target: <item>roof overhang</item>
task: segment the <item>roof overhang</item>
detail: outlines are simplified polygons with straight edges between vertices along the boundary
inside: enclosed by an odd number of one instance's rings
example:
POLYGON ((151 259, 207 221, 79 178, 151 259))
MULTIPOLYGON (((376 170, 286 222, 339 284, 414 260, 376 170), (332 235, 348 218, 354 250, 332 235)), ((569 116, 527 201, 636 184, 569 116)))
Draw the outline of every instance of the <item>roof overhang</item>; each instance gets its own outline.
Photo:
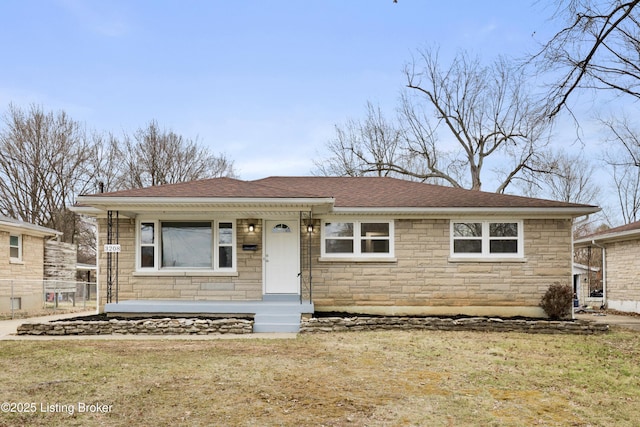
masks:
POLYGON ((585 247, 592 246, 595 244, 599 244, 610 243, 627 240, 640 239, 640 228, 635 230, 630 230, 618 232, 606 233, 595 236, 578 239, 574 241, 574 247, 585 247))
POLYGON ((574 274, 583 274, 589 272, 599 272, 601 268, 592 266, 588 266, 574 262, 572 267, 574 274))
POLYGON ((352 207, 335 207, 331 213, 335 215, 381 215, 401 217, 416 217, 414 216, 439 218, 448 217, 503 217, 560 219, 573 218, 592 214, 599 211, 599 208, 570 207, 546 208, 514 207, 412 207, 386 208, 352 207))
POLYGON ((53 229, 45 227, 36 225, 21 221, 15 220, 4 220, 0 219, 0 229, 8 230, 11 232, 41 237, 56 236, 60 236, 64 233, 53 229))
POLYGON ((71 209, 75 212, 91 216, 103 216, 109 211, 118 211, 120 216, 133 217, 140 215, 162 213, 166 214, 199 213, 209 212, 245 214, 310 211, 315 215, 329 214, 334 215, 373 215, 403 217, 432 217, 436 218, 451 217, 488 217, 549 218, 573 218, 591 214, 600 211, 597 207, 488 207, 335 207, 335 199, 331 197, 323 198, 262 198, 240 197, 214 198, 179 197, 122 197, 78 196, 77 205, 71 209))
POLYGON ((310 211, 315 214, 324 213, 332 209, 335 199, 331 198, 231 198, 155 197, 151 198, 143 197, 116 197, 78 196, 78 204, 71 209, 75 212, 91 216, 103 216, 109 211, 118 211, 120 215, 131 217, 145 214, 162 213, 196 213, 211 212, 230 213, 249 212, 253 213, 268 212, 283 212, 310 211))

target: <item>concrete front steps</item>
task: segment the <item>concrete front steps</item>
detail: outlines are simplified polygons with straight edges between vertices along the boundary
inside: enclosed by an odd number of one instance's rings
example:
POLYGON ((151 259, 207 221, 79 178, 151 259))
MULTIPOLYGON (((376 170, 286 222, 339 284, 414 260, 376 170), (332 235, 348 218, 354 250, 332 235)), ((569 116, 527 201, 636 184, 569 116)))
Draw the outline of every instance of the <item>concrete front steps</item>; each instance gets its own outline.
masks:
POLYGON ((253 333, 286 332, 299 332, 302 313, 314 313, 314 304, 308 301, 300 302, 300 296, 296 294, 266 294, 261 301, 182 301, 160 300, 130 300, 106 304, 105 311, 108 315, 127 317, 169 315, 179 316, 218 315, 243 316, 241 315, 254 316, 253 333))
POLYGON ((263 305, 261 305, 259 312, 256 312, 254 319, 253 332, 258 333, 281 332, 300 332, 301 313, 313 313, 313 304, 307 303, 300 304, 299 295, 279 294, 263 295, 263 305))

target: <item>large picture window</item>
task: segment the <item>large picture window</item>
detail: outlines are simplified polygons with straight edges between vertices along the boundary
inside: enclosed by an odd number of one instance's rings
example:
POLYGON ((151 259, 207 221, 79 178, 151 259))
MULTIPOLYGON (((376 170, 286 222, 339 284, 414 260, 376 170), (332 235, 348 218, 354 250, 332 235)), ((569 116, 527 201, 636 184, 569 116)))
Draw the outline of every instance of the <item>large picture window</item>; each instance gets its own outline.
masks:
POLYGON ((386 257, 393 256, 393 222, 389 221, 369 222, 361 221, 327 222, 323 222, 323 233, 322 256, 329 257, 386 257))
POLYGON ((523 242, 522 221, 516 221, 494 222, 492 221, 452 221, 451 226, 451 257, 493 257, 497 258, 502 257, 523 257, 523 242))
POLYGON ((162 267, 213 268, 212 249, 212 227, 210 222, 161 222, 161 251, 162 267))
POLYGON ((167 269, 233 270, 234 266, 234 245, 235 239, 233 222, 203 221, 141 221, 139 227, 139 268, 156 270, 167 269))

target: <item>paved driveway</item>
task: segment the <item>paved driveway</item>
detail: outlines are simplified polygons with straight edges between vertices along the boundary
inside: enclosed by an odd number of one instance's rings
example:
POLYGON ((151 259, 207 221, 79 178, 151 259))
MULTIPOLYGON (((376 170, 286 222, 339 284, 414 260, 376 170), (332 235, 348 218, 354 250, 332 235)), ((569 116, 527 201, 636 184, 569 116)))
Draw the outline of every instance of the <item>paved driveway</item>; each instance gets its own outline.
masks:
POLYGON ((95 309, 92 310, 48 316, 16 319, 12 320, 4 320, 0 321, 0 340, 10 337, 16 334, 18 326, 25 323, 43 323, 55 320, 95 314, 95 309))
POLYGON ((617 326, 640 331, 640 316, 632 316, 597 313, 584 313, 582 314, 576 314, 575 317, 582 320, 593 321, 599 323, 605 323, 611 326, 617 326))

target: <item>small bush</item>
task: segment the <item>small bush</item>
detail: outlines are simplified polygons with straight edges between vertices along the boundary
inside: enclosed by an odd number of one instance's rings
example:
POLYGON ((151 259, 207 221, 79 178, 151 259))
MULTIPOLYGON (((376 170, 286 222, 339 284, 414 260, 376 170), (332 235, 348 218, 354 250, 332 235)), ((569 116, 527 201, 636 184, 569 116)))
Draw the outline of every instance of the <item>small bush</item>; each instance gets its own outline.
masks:
POLYGON ((570 314, 573 300, 573 290, 571 286, 567 284, 556 283, 555 283, 550 286, 540 301, 540 305, 552 321, 553 320, 559 320, 566 317, 570 314))

